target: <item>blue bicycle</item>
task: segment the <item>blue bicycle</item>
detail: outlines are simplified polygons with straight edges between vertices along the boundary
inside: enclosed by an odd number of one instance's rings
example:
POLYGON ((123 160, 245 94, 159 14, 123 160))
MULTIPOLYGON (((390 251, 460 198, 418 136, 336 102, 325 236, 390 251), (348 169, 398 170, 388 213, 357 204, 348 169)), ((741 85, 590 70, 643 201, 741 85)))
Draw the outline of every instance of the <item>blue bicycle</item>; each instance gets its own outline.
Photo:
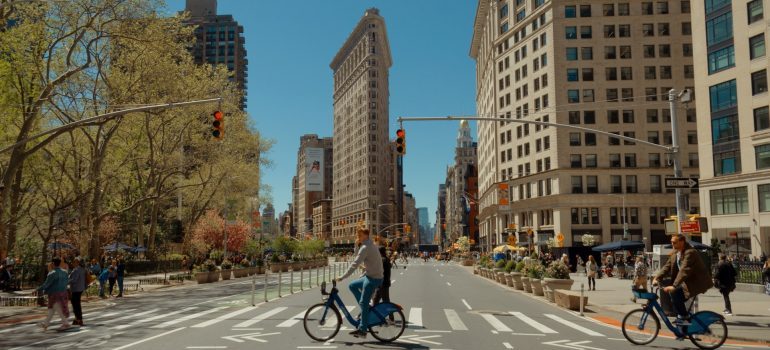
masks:
MULTIPOLYGON (((356 329, 361 321, 354 318, 348 311, 339 295, 336 286, 336 281, 332 281, 333 285, 331 292, 326 292, 326 282, 322 282, 321 287, 322 298, 323 302, 311 306, 305 314, 303 321, 305 331, 314 340, 323 342, 333 338, 340 331, 342 320, 339 309, 343 312, 348 322, 356 329)), ((406 324, 404 315, 401 306, 388 302, 384 302, 372 306, 368 315, 369 332, 377 339, 382 342, 392 342, 399 338, 405 330, 406 324)))
POLYGON ((658 335, 660 328, 660 317, 668 328, 679 340, 688 337, 699 349, 715 349, 723 345, 727 337, 728 330, 723 316, 711 311, 701 311, 691 315, 690 324, 685 326, 673 325, 666 316, 663 309, 657 300, 659 287, 654 287, 652 293, 641 290, 633 290, 634 296, 638 299, 644 299, 648 302, 640 309, 633 310, 626 314, 622 322, 622 333, 627 340, 636 345, 646 345, 653 341, 658 335))

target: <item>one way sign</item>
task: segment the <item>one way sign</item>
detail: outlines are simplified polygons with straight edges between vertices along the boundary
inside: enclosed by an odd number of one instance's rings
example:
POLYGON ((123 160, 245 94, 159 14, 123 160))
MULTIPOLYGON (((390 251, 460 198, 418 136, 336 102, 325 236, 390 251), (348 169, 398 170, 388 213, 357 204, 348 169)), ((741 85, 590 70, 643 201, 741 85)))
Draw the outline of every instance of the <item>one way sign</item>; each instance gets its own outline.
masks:
POLYGON ((665 178, 665 186, 669 188, 688 188, 693 189, 698 188, 698 178, 665 178))

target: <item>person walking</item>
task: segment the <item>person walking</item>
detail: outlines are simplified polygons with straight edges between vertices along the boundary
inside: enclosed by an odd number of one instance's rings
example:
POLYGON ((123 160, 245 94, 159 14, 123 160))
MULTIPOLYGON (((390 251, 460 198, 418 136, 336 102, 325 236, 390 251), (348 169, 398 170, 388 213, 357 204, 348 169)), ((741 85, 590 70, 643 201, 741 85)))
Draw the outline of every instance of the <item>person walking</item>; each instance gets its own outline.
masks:
POLYGON ((46 277, 45 281, 41 286, 37 288, 37 292, 42 292, 48 295, 48 313, 46 319, 37 324, 46 331, 56 311, 61 319, 61 325, 57 330, 64 330, 72 327, 67 320, 69 316, 67 287, 69 280, 67 273, 61 269, 61 259, 57 257, 53 257, 49 267, 50 271, 46 277))
POLYGON ((382 258, 383 270, 383 281, 381 286, 377 290, 374 296, 373 300, 373 304, 377 304, 383 302, 390 302, 389 289, 391 282, 391 269, 392 267, 386 251, 386 247, 380 245, 379 252, 382 258))
POLYGON ((71 294, 71 301, 75 316, 75 320, 71 323, 74 325, 84 326, 82 313, 81 298, 86 286, 86 278, 85 274, 87 273, 81 265, 81 257, 76 257, 73 261, 72 266, 72 270, 69 275, 69 282, 71 294))
POLYGON ((112 297, 114 288, 117 278, 116 266, 116 262, 113 261, 113 264, 109 266, 108 271, 109 294, 109 297, 112 297))
POLYGON ((673 249, 671 255, 666 264, 662 266, 653 280, 653 285, 657 285, 659 280, 666 277, 671 277, 673 281, 672 285, 664 287, 662 290, 670 295, 673 308, 678 316, 676 322, 679 326, 688 325, 690 316, 685 304, 685 300, 706 292, 713 285, 709 269, 707 269, 697 250, 687 243, 686 238, 683 234, 676 234, 671 237, 671 242, 673 249))
POLYGON ((384 274, 382 260, 378 249, 369 236, 369 229, 357 228, 357 242, 360 247, 354 260, 344 275, 336 279, 338 283, 353 274, 363 264, 365 271, 365 275, 349 284, 349 288, 356 298, 361 311, 361 316, 358 328, 350 334, 358 338, 365 338, 368 330, 367 320, 368 322, 369 304, 374 290, 383 283, 384 274))
POLYGON ((634 287, 637 289, 642 289, 647 290, 647 267, 642 256, 637 256, 634 266, 634 272, 633 276, 634 280, 634 287))
POLYGON ((124 281, 125 269, 125 265, 124 261, 122 257, 120 257, 117 264, 116 271, 116 275, 118 286, 119 292, 117 296, 118 298, 123 297, 124 286, 123 281, 124 281))
POLYGON ((106 298, 105 293, 105 284, 109 280, 110 272, 109 268, 104 267, 99 273, 97 276, 98 276, 99 287, 99 291, 98 293, 100 298, 106 298))
POLYGON ((589 255, 586 264, 586 273, 588 281, 588 289, 595 291, 596 277, 598 267, 593 255, 589 255))
POLYGON ((725 308, 723 313, 726 315, 732 315, 731 301, 729 295, 736 287, 736 277, 737 273, 733 266, 726 258, 725 254, 720 254, 719 260, 714 278, 714 286, 719 289, 720 292, 723 296, 725 308))
POLYGON ((576 255, 576 265, 575 272, 578 273, 580 268, 584 268, 584 262, 581 256, 580 255, 576 255))

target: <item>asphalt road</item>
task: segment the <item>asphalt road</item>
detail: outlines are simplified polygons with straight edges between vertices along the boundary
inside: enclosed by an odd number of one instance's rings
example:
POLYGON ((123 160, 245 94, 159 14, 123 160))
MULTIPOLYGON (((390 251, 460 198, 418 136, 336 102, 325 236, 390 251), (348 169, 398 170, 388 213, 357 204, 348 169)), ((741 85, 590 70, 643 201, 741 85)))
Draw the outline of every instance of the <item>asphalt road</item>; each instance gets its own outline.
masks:
MULTIPOLYGON (((271 276, 269 302, 264 303, 263 276, 257 282, 256 307, 251 306, 251 279, 242 279, 198 286, 178 287, 119 300, 109 307, 85 312, 86 327, 60 332, 53 330, 44 331, 31 323, 0 330, 0 349, 164 349, 349 349, 353 348, 394 349, 583 349, 595 350, 653 348, 678 349, 695 348, 689 341, 682 342, 660 337, 647 347, 633 346, 624 339, 619 329, 594 322, 546 302, 540 297, 532 297, 512 292, 504 287, 474 276, 466 269, 451 263, 413 261, 407 268, 392 271, 391 299, 402 306, 409 325, 401 338, 394 343, 382 344, 370 336, 365 339, 357 339, 347 334, 351 329, 347 323, 333 341, 322 343, 313 341, 304 332, 301 319, 307 307, 321 300, 319 287, 308 288, 307 273, 304 290, 299 292, 299 285, 295 281, 295 293, 277 299, 277 276, 271 276)), ((349 309, 355 304, 345 281, 340 286, 341 295, 349 309)), ((284 273, 284 294, 288 294, 287 277, 284 273)))

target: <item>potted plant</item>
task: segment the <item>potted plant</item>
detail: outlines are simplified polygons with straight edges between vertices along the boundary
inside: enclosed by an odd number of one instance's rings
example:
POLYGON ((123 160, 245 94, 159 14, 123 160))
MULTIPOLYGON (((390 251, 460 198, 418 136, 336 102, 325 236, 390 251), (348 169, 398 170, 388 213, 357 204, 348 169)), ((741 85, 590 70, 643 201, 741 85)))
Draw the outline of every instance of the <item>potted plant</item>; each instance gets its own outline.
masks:
POLYGON ((244 258, 240 261, 238 263, 233 271, 234 278, 239 278, 246 277, 249 275, 250 269, 250 264, 248 260, 244 258))
POLYGON ((203 262, 202 267, 205 271, 208 271, 208 277, 207 279, 208 283, 217 282, 219 279, 219 272, 216 265, 214 261, 210 259, 208 259, 203 262))
POLYGON ((504 259, 501 259, 495 262, 495 266, 493 270, 494 273, 493 278, 496 282, 504 284, 505 283, 504 270, 506 262, 504 259))
POLYGON ((482 269, 485 268, 486 265, 489 259, 488 256, 484 255, 485 256, 481 256, 475 269, 474 270, 474 274, 479 274, 483 276, 482 269))
POLYGON ((524 267, 524 265, 525 265, 523 261, 519 261, 515 266, 513 271, 510 273, 514 289, 519 290, 523 290, 522 275, 521 271, 524 267))
POLYGON ((196 265, 194 266, 195 276, 196 282, 200 284, 209 282, 209 271, 207 267, 205 265, 201 264, 202 265, 196 265))
POLYGON ((549 301, 554 302, 554 297, 553 292, 558 289, 569 290, 574 282, 574 280, 571 280, 569 274, 569 269, 565 264, 560 261, 554 261, 545 269, 543 282, 546 297, 549 301))
POLYGON ((221 271, 222 280, 230 280, 232 271, 233 265, 231 261, 227 259, 224 259, 220 265, 221 271))
POLYGON ((516 264, 516 260, 511 260, 506 263, 506 264, 504 268, 505 272, 505 284, 510 287, 513 287, 513 282, 511 274, 516 264))
POLYGON ((265 272, 265 261, 262 259, 257 258, 255 262, 254 271, 255 274, 264 274, 265 272))
POLYGON ((521 271, 522 275, 521 278, 523 290, 528 293, 532 293, 531 285, 529 275, 528 276, 529 264, 525 264, 521 271))
POLYGON ((541 281, 544 271, 543 265, 538 262, 535 262, 530 265, 527 271, 528 276, 531 284, 532 293, 537 296, 542 296, 544 295, 542 286, 541 281))

